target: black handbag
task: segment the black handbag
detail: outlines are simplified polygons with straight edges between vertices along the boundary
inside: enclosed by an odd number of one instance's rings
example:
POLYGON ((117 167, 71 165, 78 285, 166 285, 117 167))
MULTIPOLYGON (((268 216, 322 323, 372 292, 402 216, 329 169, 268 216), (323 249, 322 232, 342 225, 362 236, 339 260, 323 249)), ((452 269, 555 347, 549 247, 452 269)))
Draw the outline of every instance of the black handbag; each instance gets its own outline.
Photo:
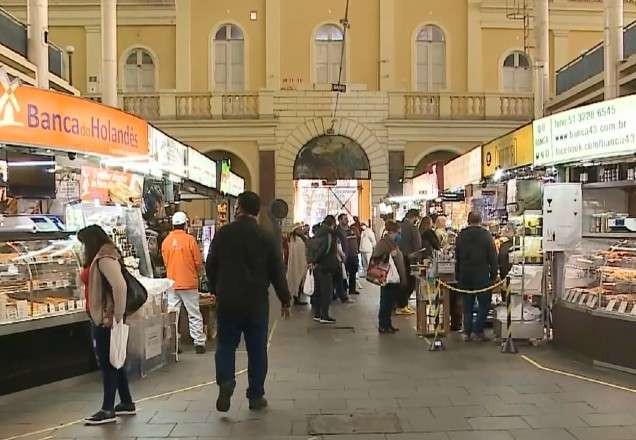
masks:
MULTIPOLYGON (((119 261, 122 275, 126 283, 126 305, 124 315, 126 317, 131 315, 141 308, 146 303, 148 296, 148 292, 141 282, 128 271, 121 259, 119 261)), ((109 291, 112 299, 112 287, 101 271, 98 266, 102 280, 102 291, 109 291)), ((102 298, 105 304, 105 297, 102 298)))

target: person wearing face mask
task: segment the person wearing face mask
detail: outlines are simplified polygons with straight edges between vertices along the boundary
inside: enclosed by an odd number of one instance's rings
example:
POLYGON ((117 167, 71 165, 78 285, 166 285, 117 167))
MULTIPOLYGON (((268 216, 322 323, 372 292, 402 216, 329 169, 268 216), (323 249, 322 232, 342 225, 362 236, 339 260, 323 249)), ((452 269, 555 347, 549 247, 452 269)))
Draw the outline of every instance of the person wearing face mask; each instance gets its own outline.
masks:
POLYGON ((368 228, 363 222, 361 226, 360 251, 362 259, 362 263, 365 274, 368 269, 369 261, 372 254, 373 250, 377 243, 375 234, 372 229, 368 228))
POLYGON ((388 283, 381 287, 380 303, 378 317, 378 329, 381 334, 391 334, 400 330, 392 325, 391 316, 395 302, 407 283, 408 282, 405 264, 405 259, 400 249, 396 244, 396 240, 400 226, 395 222, 390 220, 385 223, 385 234, 382 239, 378 242, 374 250, 371 258, 385 264, 392 260, 399 274, 399 282, 388 283))

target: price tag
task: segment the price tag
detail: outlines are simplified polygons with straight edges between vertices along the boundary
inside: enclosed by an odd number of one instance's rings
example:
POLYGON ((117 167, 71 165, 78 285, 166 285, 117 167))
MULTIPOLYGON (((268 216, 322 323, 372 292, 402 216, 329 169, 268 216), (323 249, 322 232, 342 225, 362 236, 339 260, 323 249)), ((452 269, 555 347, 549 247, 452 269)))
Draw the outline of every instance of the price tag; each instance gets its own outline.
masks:
POLYGON ((578 305, 584 305, 588 296, 587 294, 582 294, 578 303, 580 304, 578 305))
POLYGON ((627 301, 621 301, 618 311, 618 313, 624 314, 626 312, 627 306, 628 305, 627 301))
POLYGON ((613 299, 609 301, 608 305, 607 305, 605 310, 608 312, 612 312, 614 309, 616 305, 617 301, 616 299, 613 299))
POLYGON ((598 297, 595 295, 594 295, 591 300, 591 304, 589 304, 590 309, 591 308, 595 308, 596 305, 598 301, 598 297))
POLYGON ((596 299, 597 299, 596 295, 590 295, 587 302, 587 306, 591 308, 593 308, 596 303, 596 299))

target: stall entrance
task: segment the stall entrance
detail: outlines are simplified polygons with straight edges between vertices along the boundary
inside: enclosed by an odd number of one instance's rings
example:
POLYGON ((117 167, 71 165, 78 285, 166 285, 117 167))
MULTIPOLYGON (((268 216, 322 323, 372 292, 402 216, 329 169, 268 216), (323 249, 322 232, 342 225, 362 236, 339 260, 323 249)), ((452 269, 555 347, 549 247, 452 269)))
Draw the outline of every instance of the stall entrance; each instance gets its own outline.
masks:
POLYGON ((294 184, 295 188, 294 221, 313 225, 322 221, 329 214, 336 216, 342 213, 359 217, 360 221, 368 223, 371 215, 371 200, 370 169, 368 157, 360 145, 348 137, 336 135, 325 135, 314 138, 301 148, 294 165, 294 184))

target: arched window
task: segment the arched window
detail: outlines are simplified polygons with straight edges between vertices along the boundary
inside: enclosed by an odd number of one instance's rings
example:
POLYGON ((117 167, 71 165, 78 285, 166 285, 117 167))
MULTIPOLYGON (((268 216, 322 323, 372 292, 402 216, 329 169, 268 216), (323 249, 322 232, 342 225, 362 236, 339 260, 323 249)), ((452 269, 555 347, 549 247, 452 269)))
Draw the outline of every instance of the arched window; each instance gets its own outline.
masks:
POLYGON ((245 86, 244 49, 244 38, 242 30, 238 26, 231 24, 225 24, 219 28, 214 38, 214 74, 215 90, 220 91, 243 91, 245 86))
POLYGON ((141 93, 146 92, 151 92, 155 91, 155 64, 153 58, 149 52, 142 48, 134 48, 128 55, 125 60, 124 71, 124 91, 141 93))
POLYGON ((504 92, 532 92, 532 71, 529 60, 526 54, 519 51, 515 51, 508 55, 503 62, 502 71, 502 88, 504 92))
MULTIPOLYGON (((317 31, 315 37, 315 83, 320 84, 331 84, 338 83, 339 73, 343 50, 344 40, 343 31, 338 26, 331 24, 327 24, 320 27, 317 31)), ((345 64, 343 63, 341 82, 345 81, 345 64)))
POLYGON ((438 27, 434 25, 425 25, 418 33, 416 39, 416 73, 417 77, 416 88, 421 91, 438 91, 446 87, 446 54, 445 37, 443 31, 438 27))

